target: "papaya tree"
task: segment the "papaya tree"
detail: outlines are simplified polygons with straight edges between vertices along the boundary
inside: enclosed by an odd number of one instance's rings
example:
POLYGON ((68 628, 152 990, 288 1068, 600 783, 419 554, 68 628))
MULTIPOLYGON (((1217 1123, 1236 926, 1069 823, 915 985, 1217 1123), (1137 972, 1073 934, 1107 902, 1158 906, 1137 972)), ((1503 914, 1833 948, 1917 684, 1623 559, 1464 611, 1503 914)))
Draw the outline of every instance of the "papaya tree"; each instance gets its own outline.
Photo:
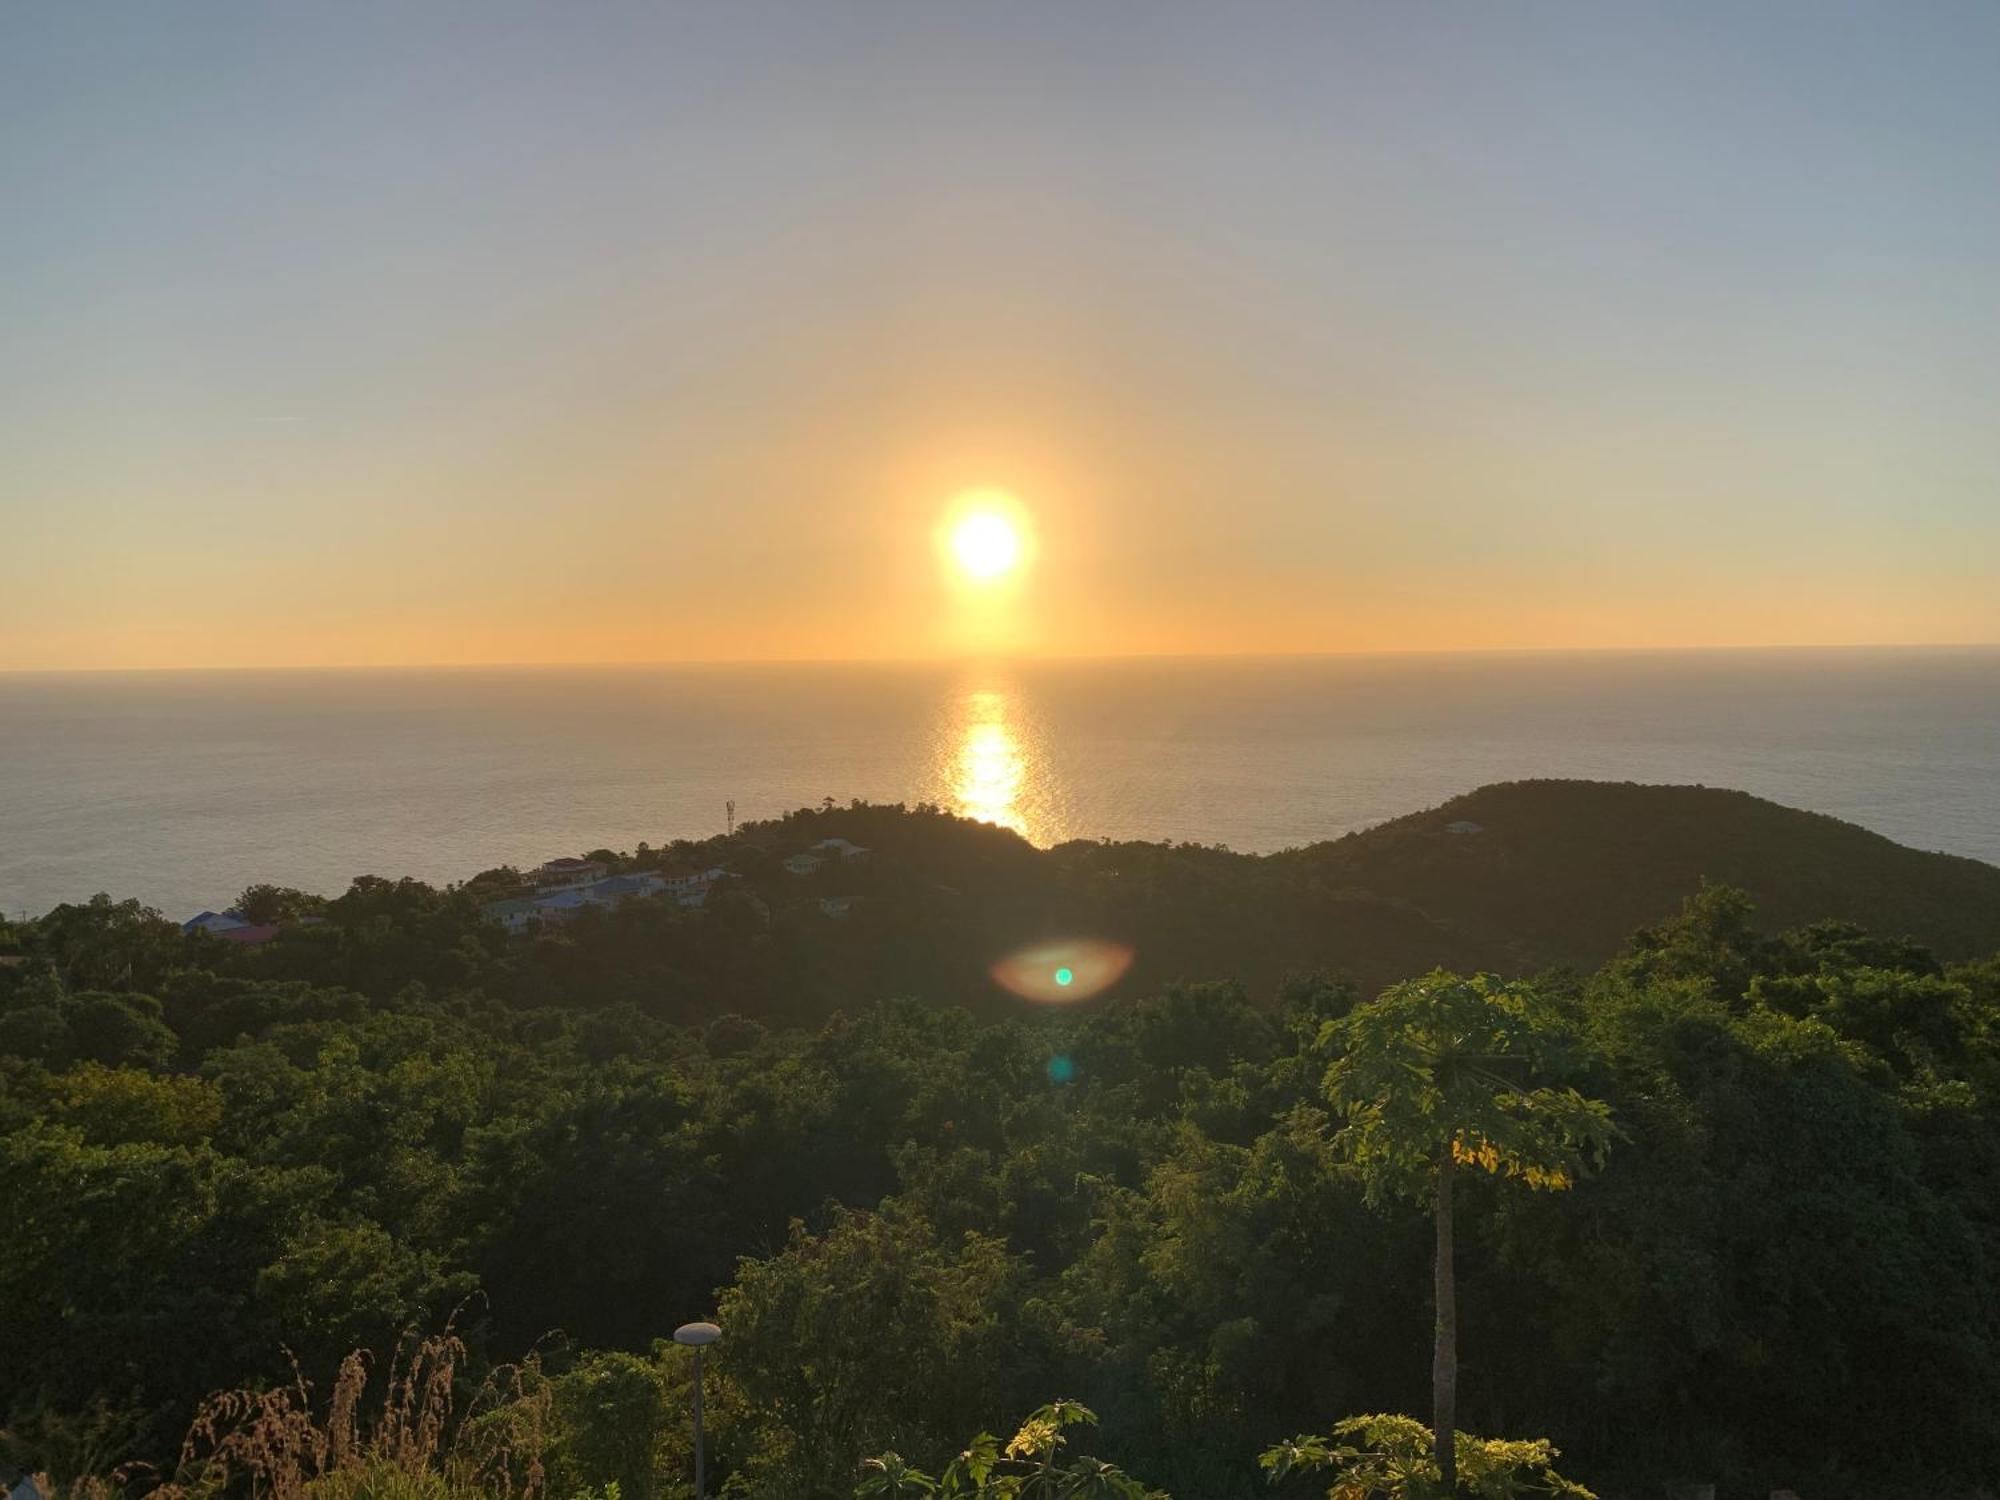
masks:
POLYGON ((1166 1496, 1108 1463, 1086 1456, 1064 1457, 1067 1428, 1096 1423, 1095 1414, 1078 1402, 1060 1399, 1028 1415, 1017 1433, 1004 1447, 992 1433, 981 1433, 936 1477, 912 1466, 893 1451, 864 1461, 857 1500, 1169 1500, 1166 1496))
POLYGON ((1432 1443, 1439 1480, 1446 1495, 1456 1488, 1457 1327, 1453 1260, 1455 1179, 1462 1170, 1479 1170, 1547 1192, 1566 1189, 1605 1153, 1615 1134, 1607 1105, 1555 1082, 1565 1067, 1565 1033, 1533 986, 1484 975, 1468 978, 1440 970, 1394 986, 1323 1028, 1322 1039, 1337 1056, 1325 1075, 1325 1093, 1345 1120, 1337 1139, 1372 1202, 1400 1198, 1426 1205, 1435 1223, 1432 1443))
MULTIPOLYGON (((1275 1484, 1297 1474, 1331 1468, 1337 1472, 1333 1500, 1427 1500, 1427 1496, 1452 1494, 1441 1482, 1432 1432, 1413 1418, 1390 1413, 1349 1418, 1335 1425, 1331 1438, 1308 1434, 1272 1448, 1260 1456, 1260 1463, 1275 1484)), ((1553 1464, 1559 1453, 1547 1440, 1494 1440, 1458 1433, 1454 1447, 1460 1478, 1472 1492, 1489 1500, 1524 1500, 1539 1495, 1561 1500, 1596 1500, 1592 1492, 1554 1472, 1553 1464)))

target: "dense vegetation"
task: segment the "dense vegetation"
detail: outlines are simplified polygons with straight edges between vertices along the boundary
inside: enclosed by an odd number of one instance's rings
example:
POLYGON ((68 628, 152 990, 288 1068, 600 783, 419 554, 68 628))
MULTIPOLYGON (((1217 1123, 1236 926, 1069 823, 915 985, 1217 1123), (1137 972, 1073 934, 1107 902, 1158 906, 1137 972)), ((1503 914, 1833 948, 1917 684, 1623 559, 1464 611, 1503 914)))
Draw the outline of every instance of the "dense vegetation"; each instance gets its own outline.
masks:
MULTIPOLYGON (((1430 1413, 1433 1217, 1423 1202, 1375 1191, 1352 1130, 1359 988, 1327 969, 1248 988, 1219 956, 1269 944, 1271 927, 1230 928, 1231 913, 1269 913, 1287 863, 1152 846, 1077 846, 1040 855, 1007 835, 928 813, 838 808, 753 830, 725 853, 747 878, 696 911, 648 900, 515 939, 478 919, 507 871, 450 891, 366 878, 331 903, 266 889, 250 897, 294 924, 264 948, 242 950, 105 899, 0 931, 0 1343, 9 1456, 63 1477, 142 1457, 169 1469, 204 1396, 236 1386, 337 1388, 350 1350, 383 1351, 345 1384, 385 1387, 399 1335, 454 1323, 452 1389, 505 1384, 509 1462, 530 1460, 560 1497, 616 1480, 626 1500, 685 1493, 688 1362, 664 1335, 699 1316, 724 1326, 708 1382, 715 1465, 745 1496, 811 1500, 881 1480, 883 1457, 941 1476, 977 1431, 1004 1433, 1058 1395, 1095 1411, 1087 1453, 1183 1500, 1325 1493, 1326 1476, 1266 1480, 1256 1456, 1359 1413, 1430 1413), (1114 934, 1142 951, 1132 979, 1096 1005, 1039 1011, 993 996, 984 968, 1011 944, 1056 932, 1114 934), (820 877, 859 898, 832 920, 774 862, 828 832, 876 847, 870 867, 820 877)), ((1564 1473, 1609 1496, 1697 1478, 1740 1494, 1970 1495, 1993 1483, 2000 1435, 2000 959, 1943 964, 1911 941, 1826 921, 1767 936, 1741 893, 1711 885, 1590 973, 1551 969, 1526 982, 1551 1070, 1607 1110, 1619 1136, 1602 1169, 1540 1194, 1470 1170, 1457 1183, 1458 1423, 1466 1431, 1554 1440, 1564 1473)))

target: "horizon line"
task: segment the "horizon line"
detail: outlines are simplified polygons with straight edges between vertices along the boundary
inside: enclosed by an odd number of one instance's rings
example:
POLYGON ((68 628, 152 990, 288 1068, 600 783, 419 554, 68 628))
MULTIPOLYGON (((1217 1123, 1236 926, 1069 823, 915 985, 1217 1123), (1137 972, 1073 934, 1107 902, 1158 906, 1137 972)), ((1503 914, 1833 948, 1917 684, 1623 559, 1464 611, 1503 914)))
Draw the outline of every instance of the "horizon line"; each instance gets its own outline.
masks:
POLYGON ((604 670, 674 667, 873 666, 943 666, 998 662, 1047 663, 1096 663, 1230 661, 1300 661, 1344 659, 1566 656, 1654 656, 1671 655, 1974 652, 2000 650, 2000 640, 1972 641, 1824 643, 1751 643, 1676 645, 1393 647, 1289 651, 1142 652, 1079 653, 1041 652, 951 653, 833 657, 715 657, 612 659, 298 663, 286 664, 219 663, 157 666, 0 667, 0 677, 228 673, 310 673, 472 671, 604 670))

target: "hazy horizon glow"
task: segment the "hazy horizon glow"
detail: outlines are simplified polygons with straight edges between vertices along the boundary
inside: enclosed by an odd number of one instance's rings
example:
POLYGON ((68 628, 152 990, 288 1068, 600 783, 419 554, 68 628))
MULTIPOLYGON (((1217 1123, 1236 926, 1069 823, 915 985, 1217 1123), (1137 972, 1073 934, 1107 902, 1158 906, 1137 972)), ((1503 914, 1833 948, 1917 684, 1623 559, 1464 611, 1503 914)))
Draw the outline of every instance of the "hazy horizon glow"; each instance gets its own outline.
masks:
MULTIPOLYGON (((2000 641, 2000 100, 2000 9, 1976 4, 1087 6, 545 6, 15 6, 0 27, 0 669, 915 657, 982 651, 1098 655, 2000 641), (982 593, 940 561, 939 516, 981 489, 1015 497, 1027 559, 982 593)), ((1006 753, 992 734, 967 776, 1004 780, 1006 753)))

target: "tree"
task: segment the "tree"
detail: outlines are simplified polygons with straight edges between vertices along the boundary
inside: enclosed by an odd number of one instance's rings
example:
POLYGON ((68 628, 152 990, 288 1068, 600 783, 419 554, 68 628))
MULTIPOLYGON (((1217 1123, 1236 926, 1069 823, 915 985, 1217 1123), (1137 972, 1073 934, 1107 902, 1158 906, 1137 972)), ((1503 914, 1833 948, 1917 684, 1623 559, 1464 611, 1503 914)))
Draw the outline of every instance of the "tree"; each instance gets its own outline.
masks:
MULTIPOLYGON (((1456 1482, 1441 1480, 1433 1434, 1414 1419, 1399 1415, 1369 1415, 1342 1420, 1333 1429, 1332 1439, 1310 1434, 1269 1449, 1259 1459, 1274 1484, 1295 1474, 1335 1467, 1339 1479, 1330 1494, 1338 1500, 1418 1500, 1435 1492, 1449 1496, 1456 1482), (1337 1440, 1358 1438, 1362 1446, 1337 1440)), ((1498 1500, 1537 1495, 1596 1500, 1592 1492, 1552 1471, 1558 1452, 1547 1440, 1485 1440, 1459 1433, 1453 1451, 1461 1460, 1464 1477, 1479 1495, 1498 1500)))
POLYGON ((567 1495, 603 1487, 635 1500, 653 1500, 660 1492, 660 1449, 666 1444, 670 1428, 679 1428, 674 1403, 686 1393, 670 1390, 666 1371, 657 1360, 626 1351, 597 1351, 584 1354, 575 1368, 551 1379, 553 1444, 550 1459, 557 1480, 554 1492, 567 1495))
POLYGON ((1109 1464, 1086 1455, 1064 1460, 1060 1450, 1067 1444, 1066 1428, 1096 1424, 1096 1414, 1077 1401, 1059 1400, 1033 1411, 1004 1448, 993 1434, 982 1432, 936 1478, 908 1464, 894 1451, 864 1460, 856 1500, 1169 1500, 1165 1495, 1109 1464))
POLYGON ((256 883, 245 888, 234 903, 233 910, 247 922, 262 925, 278 924, 324 905, 320 898, 294 888, 265 883, 256 883))
POLYGON ((765 1261, 742 1261, 735 1285, 723 1293, 716 1319, 729 1333, 718 1349, 717 1372, 740 1392, 751 1417, 753 1453, 745 1465, 751 1493, 816 1499, 850 1492, 858 1459, 892 1446, 907 1452, 938 1453, 1013 1399, 1024 1363, 1018 1322, 1026 1268, 994 1238, 966 1234, 958 1245, 940 1241, 928 1225, 907 1214, 841 1212, 821 1237, 797 1228, 786 1251, 765 1261))
POLYGON ((86 903, 59 905, 32 926, 36 945, 71 989, 151 989, 186 958, 179 926, 134 899, 115 902, 101 892, 86 903))
POLYGON ((1434 1220, 1433 1440, 1437 1470, 1446 1495, 1456 1486, 1457 1327, 1453 1262, 1455 1176, 1467 1166, 1550 1191, 1565 1189, 1607 1149, 1615 1133, 1607 1104, 1536 1080, 1557 1072, 1565 1048, 1547 1006, 1532 985, 1481 975, 1469 979, 1440 970, 1387 989, 1378 999, 1327 1025, 1322 1036, 1341 1053, 1326 1073, 1325 1092, 1347 1121, 1338 1138, 1372 1202, 1396 1196, 1430 1204, 1434 1220))

